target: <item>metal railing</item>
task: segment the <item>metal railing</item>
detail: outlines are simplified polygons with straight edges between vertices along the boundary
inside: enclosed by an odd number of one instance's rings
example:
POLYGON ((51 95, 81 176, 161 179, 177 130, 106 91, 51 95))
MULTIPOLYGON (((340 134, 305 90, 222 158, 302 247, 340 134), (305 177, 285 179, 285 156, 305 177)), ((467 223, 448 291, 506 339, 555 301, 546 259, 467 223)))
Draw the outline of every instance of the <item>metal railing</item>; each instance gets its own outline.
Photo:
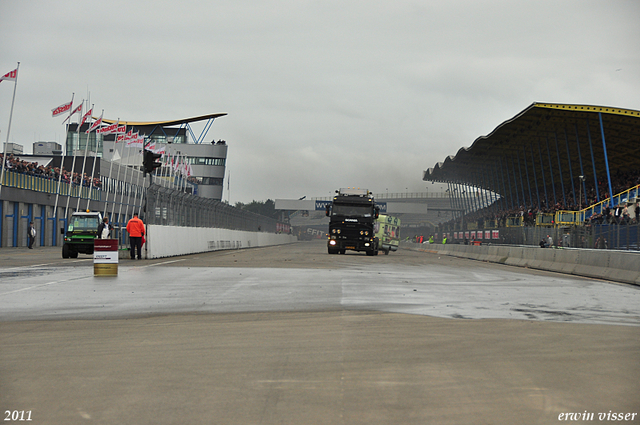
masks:
POLYGON ((59 184, 59 195, 64 196, 69 195, 73 197, 79 197, 83 199, 88 199, 98 201, 102 200, 102 190, 97 187, 82 186, 65 182, 60 182, 56 179, 23 173, 5 169, 4 177, 2 183, 3 186, 54 194, 58 193, 58 186, 59 184))
POLYGON ((217 200, 203 198, 154 184, 147 188, 145 222, 154 225, 219 228, 257 232, 259 231, 275 233, 280 232, 288 232, 288 226, 281 223, 274 219, 237 208, 217 200))

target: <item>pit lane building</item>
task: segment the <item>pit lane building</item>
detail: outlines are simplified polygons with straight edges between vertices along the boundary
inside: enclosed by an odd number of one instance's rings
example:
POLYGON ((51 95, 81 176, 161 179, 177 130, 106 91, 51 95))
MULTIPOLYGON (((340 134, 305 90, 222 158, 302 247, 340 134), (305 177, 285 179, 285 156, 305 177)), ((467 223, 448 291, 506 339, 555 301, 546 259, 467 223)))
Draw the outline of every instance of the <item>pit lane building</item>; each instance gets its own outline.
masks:
MULTIPOLYGON (((155 144, 157 149, 164 148, 173 155, 178 155, 190 164, 194 172, 193 179, 196 183, 193 189, 195 194, 201 197, 217 200, 222 199, 227 152, 227 143, 221 140, 206 142, 204 140, 215 119, 227 115, 226 113, 217 113, 189 118, 166 121, 143 122, 103 119, 102 123, 111 124, 117 122, 122 126, 126 125, 127 130, 145 136, 146 143, 155 144), (205 125, 200 135, 196 136, 191 128, 190 123, 205 121, 205 125)), ((122 143, 116 143, 115 134, 103 136, 94 132, 88 135, 84 132, 88 129, 89 124, 84 124, 78 133, 77 124, 70 124, 67 131, 66 146, 67 156, 75 153, 79 156, 83 156, 86 149, 94 155, 108 161, 112 161, 115 156, 117 164, 132 166, 141 166, 141 148, 132 153, 133 149, 124 147, 122 143)), ((100 178, 109 178, 102 173, 100 178)), ((117 184, 116 180, 110 184, 117 184)))

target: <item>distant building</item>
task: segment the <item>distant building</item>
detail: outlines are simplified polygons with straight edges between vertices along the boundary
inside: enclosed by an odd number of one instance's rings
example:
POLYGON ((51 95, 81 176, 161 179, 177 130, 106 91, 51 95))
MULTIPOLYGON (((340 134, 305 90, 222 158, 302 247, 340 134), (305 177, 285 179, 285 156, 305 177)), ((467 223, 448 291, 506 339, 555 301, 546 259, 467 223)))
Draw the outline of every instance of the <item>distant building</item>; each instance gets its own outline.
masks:
MULTIPOLYGON (((192 177, 198 184, 197 195, 203 197, 218 200, 222 199, 223 186, 226 167, 227 145, 223 140, 204 142, 205 132, 196 139, 188 123, 207 120, 205 127, 208 131, 215 118, 226 115, 222 113, 171 121, 149 122, 135 122, 119 121, 119 125, 126 126, 127 130, 145 136, 145 144, 155 144, 156 149, 163 148, 173 157, 177 156, 191 165, 193 172, 192 177)), ((140 166, 142 162, 142 150, 138 148, 128 148, 123 142, 117 143, 115 134, 104 136, 94 131, 89 136, 84 132, 90 127, 86 123, 77 132, 77 124, 70 124, 68 128, 66 146, 67 155, 83 155, 86 149, 90 156, 96 156, 108 161, 113 161, 115 155, 117 163, 132 166, 140 166)), ((104 124, 113 124, 115 120, 102 119, 104 124)))
POLYGON ((2 148, 4 153, 5 146, 8 154, 21 155, 23 154, 23 146, 19 144, 15 143, 1 143, 2 148))
POLYGON ((58 143, 54 142, 33 142, 33 155, 44 155, 61 156, 63 152, 62 149, 62 145, 58 143))

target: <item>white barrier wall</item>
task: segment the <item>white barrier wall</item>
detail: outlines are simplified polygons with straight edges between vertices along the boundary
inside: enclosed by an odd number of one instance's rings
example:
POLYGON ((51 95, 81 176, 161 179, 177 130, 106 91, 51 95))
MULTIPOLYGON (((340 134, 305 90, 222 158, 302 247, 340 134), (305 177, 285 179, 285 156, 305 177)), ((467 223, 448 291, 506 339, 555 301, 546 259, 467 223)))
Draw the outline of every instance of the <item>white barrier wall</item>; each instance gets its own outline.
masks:
POLYGON ((159 258, 228 249, 237 249, 286 244, 296 242, 297 238, 291 235, 230 230, 226 229, 148 225, 146 239, 146 252, 147 258, 159 258))
POLYGON ((402 243, 403 247, 416 250, 478 260, 558 272, 640 285, 640 253, 609 250, 577 249, 559 249, 543 248, 532 246, 515 246, 485 245, 479 246, 452 244, 424 244, 402 243))

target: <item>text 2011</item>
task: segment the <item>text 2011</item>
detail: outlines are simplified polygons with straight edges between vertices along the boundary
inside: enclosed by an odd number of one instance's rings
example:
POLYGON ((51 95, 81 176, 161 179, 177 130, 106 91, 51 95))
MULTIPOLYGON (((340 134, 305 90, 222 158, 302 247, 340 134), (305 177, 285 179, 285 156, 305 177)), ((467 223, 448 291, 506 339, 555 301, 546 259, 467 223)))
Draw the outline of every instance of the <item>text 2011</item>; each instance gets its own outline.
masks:
POLYGON ((11 410, 6 410, 5 412, 5 416, 4 421, 32 421, 31 416, 31 411, 26 411, 22 410, 22 411, 17 410, 9 411, 11 410))

